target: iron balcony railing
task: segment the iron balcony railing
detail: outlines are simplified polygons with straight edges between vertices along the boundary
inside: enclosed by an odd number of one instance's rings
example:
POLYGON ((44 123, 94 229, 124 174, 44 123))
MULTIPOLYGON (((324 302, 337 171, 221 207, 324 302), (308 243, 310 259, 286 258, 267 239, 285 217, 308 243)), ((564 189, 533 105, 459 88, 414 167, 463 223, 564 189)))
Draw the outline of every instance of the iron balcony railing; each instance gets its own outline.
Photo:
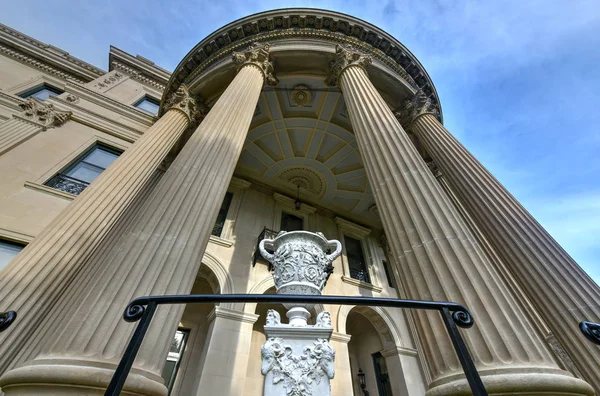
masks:
POLYGON ((45 184, 52 188, 66 192, 75 195, 79 195, 89 184, 89 183, 66 175, 61 173, 58 173, 51 179, 45 184))
MULTIPOLYGON (((473 326, 474 320, 467 308, 459 304, 448 302, 442 302, 365 297, 285 295, 277 294, 211 294, 207 295, 173 295, 140 297, 132 301, 126 308, 123 315, 124 320, 131 322, 139 321, 104 395, 109 396, 116 396, 120 394, 158 305, 201 303, 301 303, 341 305, 379 306, 398 308, 436 310, 440 313, 471 389, 474 396, 485 396, 487 393, 458 328, 469 328, 473 326)), ((600 346, 600 324, 586 321, 579 323, 580 330, 588 340, 600 346)), ((14 311, 0 312, 0 332, 6 331, 17 318, 17 313, 14 311)))

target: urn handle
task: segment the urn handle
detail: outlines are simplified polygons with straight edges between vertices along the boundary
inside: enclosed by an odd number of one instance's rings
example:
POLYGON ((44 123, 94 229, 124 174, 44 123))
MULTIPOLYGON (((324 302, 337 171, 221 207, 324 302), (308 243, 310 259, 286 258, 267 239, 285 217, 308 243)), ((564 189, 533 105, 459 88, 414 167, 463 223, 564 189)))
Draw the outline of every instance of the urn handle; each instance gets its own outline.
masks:
POLYGON ((331 240, 327 241, 327 247, 331 249, 331 248, 335 248, 335 250, 330 254, 326 256, 329 261, 333 261, 334 260, 341 254, 342 248, 340 241, 336 240, 331 240))
POLYGON ((270 253, 265 249, 268 248, 272 250, 273 250, 273 244, 274 240, 266 239, 264 239, 260 241, 259 246, 259 250, 261 254, 265 259, 271 263, 273 263, 274 259, 274 255, 270 253))

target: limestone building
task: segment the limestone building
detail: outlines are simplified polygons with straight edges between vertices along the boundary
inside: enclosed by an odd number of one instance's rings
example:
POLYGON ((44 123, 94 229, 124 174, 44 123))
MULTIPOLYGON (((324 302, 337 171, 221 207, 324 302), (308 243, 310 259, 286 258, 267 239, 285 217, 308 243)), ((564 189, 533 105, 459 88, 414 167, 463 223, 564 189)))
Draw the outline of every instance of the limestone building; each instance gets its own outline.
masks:
MULTIPOLYGON (((0 337, 0 386, 6 395, 102 395, 135 325, 122 321, 123 308, 135 297, 152 294, 220 293, 272 293, 274 284, 267 262, 257 254, 257 241, 281 230, 310 229, 342 242, 343 249, 323 293, 452 301, 464 304, 472 311, 477 325, 462 332, 490 394, 591 395, 600 390, 600 350, 577 330, 580 320, 600 322, 600 289, 535 220, 443 126, 441 107, 432 81, 418 60, 396 39, 375 26, 344 14, 312 9, 284 9, 252 15, 224 26, 199 42, 171 74, 145 58, 110 47, 108 72, 0 24, 0 267, 0 312, 14 310, 19 317, 0 337)), ((260 359, 265 312, 282 306, 247 304, 164 306, 158 310, 124 389, 133 395, 263 395, 260 359)), ((362 395, 358 374, 362 370, 369 395, 468 395, 466 380, 443 325, 435 314, 370 307, 317 306, 313 315, 326 308, 332 315, 337 365, 331 393, 339 396, 362 395)))

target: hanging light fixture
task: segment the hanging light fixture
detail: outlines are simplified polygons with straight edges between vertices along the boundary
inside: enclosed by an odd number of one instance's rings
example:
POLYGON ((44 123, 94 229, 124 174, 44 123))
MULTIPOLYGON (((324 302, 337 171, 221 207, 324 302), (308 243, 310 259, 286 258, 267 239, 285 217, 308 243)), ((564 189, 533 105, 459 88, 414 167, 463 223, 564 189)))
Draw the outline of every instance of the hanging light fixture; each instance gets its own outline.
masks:
POLYGON ((297 197, 294 203, 295 205, 295 209, 300 211, 302 203, 300 200, 299 193, 300 195, 300 186, 298 183, 297 188, 297 197))

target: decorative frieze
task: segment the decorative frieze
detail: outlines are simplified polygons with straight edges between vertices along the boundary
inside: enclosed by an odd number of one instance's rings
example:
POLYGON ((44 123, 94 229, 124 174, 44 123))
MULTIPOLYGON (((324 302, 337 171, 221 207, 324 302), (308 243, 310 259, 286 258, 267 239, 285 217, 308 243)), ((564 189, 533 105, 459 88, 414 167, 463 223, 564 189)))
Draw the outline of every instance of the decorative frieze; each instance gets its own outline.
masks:
POLYGON ((177 91, 170 96, 166 101, 164 106, 165 110, 176 109, 183 112, 188 118, 192 124, 195 124, 208 113, 208 109, 200 100, 200 99, 191 94, 188 87, 182 84, 177 91))
POLYGON ((354 65, 360 67, 366 71, 366 67, 372 63, 372 57, 364 54, 351 47, 345 47, 338 44, 336 47, 336 52, 334 60, 330 62, 330 68, 328 76, 325 82, 330 86, 337 86, 339 78, 343 70, 354 65))
POLYGON ((102 90, 110 86, 124 78, 124 74, 117 72, 116 72, 109 76, 108 76, 101 80, 96 82, 93 86, 98 89, 102 89, 102 90))
POLYGON ((111 64, 111 69, 117 69, 125 73, 134 79, 140 82, 148 85, 162 92, 163 92, 166 86, 145 75, 126 65, 119 62, 113 61, 111 64))
POLYGON ((418 117, 424 114, 433 114, 437 119, 439 116, 439 112, 431 97, 428 97, 422 90, 418 90, 412 97, 405 100, 401 109, 395 113, 397 118, 405 130, 410 130, 413 122, 418 117))
POLYGON ((240 68, 246 65, 253 65, 259 68, 263 74, 267 85, 273 86, 277 85, 278 81, 274 73, 274 67, 269 58, 269 53, 270 45, 267 43, 263 44, 256 42, 250 45, 244 52, 233 52, 232 57, 234 63, 240 68))
POLYGON ((335 352, 327 339, 318 339, 310 345, 304 347, 301 354, 295 354, 292 345, 285 342, 283 338, 268 338, 261 350, 262 363, 261 370, 262 374, 267 376, 264 395, 271 396, 284 393, 276 393, 277 387, 269 385, 282 384, 286 395, 302 396, 323 395, 322 390, 317 391, 319 385, 333 379, 335 371, 334 366, 335 352))
POLYGON ((72 113, 69 111, 63 111, 56 109, 53 105, 42 102, 32 97, 31 97, 26 101, 18 105, 23 111, 22 116, 27 120, 40 125, 45 129, 60 126, 69 119, 72 113))

